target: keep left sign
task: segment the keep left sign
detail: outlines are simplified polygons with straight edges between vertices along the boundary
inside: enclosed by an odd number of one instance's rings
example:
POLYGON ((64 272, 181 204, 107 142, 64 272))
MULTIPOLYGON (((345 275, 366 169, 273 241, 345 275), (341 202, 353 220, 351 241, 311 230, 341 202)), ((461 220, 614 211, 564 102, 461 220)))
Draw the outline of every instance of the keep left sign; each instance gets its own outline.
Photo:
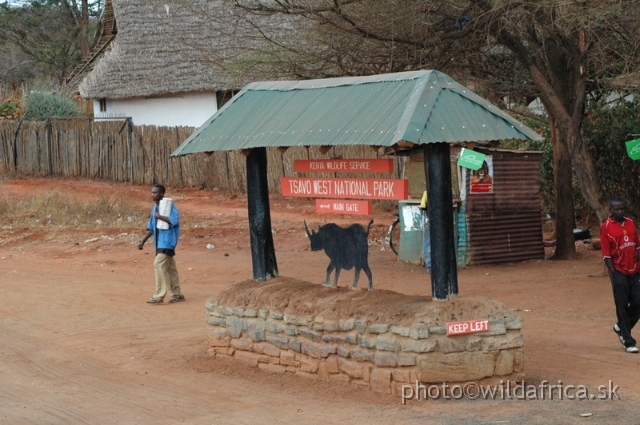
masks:
POLYGON ((485 332, 489 330, 489 319, 478 319, 476 320, 465 321, 457 322, 450 322, 446 323, 448 336, 465 334, 481 332, 485 332))

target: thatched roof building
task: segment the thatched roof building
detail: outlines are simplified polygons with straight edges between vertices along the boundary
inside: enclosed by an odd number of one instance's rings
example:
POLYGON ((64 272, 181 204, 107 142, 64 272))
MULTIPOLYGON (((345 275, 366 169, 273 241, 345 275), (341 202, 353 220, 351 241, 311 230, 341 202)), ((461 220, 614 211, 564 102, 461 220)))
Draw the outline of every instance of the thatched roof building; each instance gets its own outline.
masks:
POLYGON ((281 15, 245 18, 233 6, 234 0, 112 0, 118 30, 117 35, 90 72, 79 85, 81 97, 96 99, 104 98, 111 99, 146 98, 178 93, 201 92, 213 92, 239 88, 249 82, 261 79, 277 79, 279 75, 274 75, 273 56, 266 54, 274 48, 264 40, 264 35, 276 39, 290 35, 295 25, 294 20, 281 15), (256 19, 260 21, 260 32, 254 24, 256 19))

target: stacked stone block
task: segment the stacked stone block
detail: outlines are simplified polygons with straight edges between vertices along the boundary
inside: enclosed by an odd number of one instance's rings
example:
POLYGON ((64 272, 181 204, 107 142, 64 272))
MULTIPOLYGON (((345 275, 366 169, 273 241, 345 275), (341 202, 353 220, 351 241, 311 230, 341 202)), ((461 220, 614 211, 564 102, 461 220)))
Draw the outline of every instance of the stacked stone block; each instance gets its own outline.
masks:
POLYGON ((467 382, 496 376, 506 379, 519 379, 524 369, 523 342, 521 332, 523 322, 520 317, 512 316, 504 320, 491 320, 488 332, 448 337, 445 326, 430 326, 420 323, 403 326, 386 323, 373 323, 355 318, 330 319, 316 315, 295 315, 268 309, 247 309, 231 306, 218 305, 215 297, 206 302, 206 318, 208 325, 209 354, 216 357, 233 358, 272 373, 292 373, 314 379, 339 382, 380 392, 400 394, 403 385, 420 383, 467 382))

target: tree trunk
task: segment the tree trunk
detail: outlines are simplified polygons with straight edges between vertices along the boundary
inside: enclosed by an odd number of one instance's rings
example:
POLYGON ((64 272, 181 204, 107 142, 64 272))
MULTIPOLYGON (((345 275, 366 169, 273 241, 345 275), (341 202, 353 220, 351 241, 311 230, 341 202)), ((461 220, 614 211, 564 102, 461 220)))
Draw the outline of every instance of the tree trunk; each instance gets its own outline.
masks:
POLYGON ((540 90, 541 98, 549 115, 553 134, 554 172, 556 194, 556 237, 557 243, 555 259, 571 258, 575 253, 573 230, 575 223, 573 200, 573 173, 571 164, 575 170, 578 184, 585 199, 602 222, 607 216, 602 188, 593 156, 582 141, 580 133, 586 96, 585 81, 578 65, 572 64, 571 57, 554 43, 545 44, 548 61, 545 75, 531 62, 528 67, 533 81, 540 90))
POLYGON ((550 116, 550 120, 552 139, 554 171, 555 200, 556 206, 556 247, 555 252, 552 258, 558 260, 562 260, 574 258, 576 254, 573 230, 575 227, 575 215, 573 197, 571 155, 561 131, 558 131, 556 120, 550 116), (559 141, 558 134, 562 135, 559 141))
POLYGON ((89 55, 90 51, 89 46, 89 38, 88 34, 89 20, 89 15, 88 0, 82 0, 80 13, 81 17, 80 24, 80 32, 79 43, 83 58, 86 59, 89 55))
POLYGON ((88 0, 82 0, 82 1, 79 9, 76 1, 71 3, 67 0, 62 0, 60 3, 66 14, 69 20, 69 23, 77 29, 77 42, 82 54, 84 60, 89 54, 88 30, 89 20, 88 0))
POLYGON ((579 187, 583 196, 598 217, 600 224, 608 218, 608 211, 606 207, 607 202, 602 189, 602 185, 593 156, 581 137, 580 130, 572 127, 567 135, 567 142, 571 151, 572 160, 574 167, 579 187))

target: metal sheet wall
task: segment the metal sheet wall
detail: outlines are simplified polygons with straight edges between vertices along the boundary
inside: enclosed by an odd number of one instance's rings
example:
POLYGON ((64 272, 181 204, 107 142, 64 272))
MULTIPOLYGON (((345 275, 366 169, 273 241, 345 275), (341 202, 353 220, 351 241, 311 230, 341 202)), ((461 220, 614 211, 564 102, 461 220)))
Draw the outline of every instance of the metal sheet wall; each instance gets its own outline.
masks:
POLYGON ((487 149, 475 149, 493 157, 493 193, 469 194, 470 182, 470 174, 467 169, 466 184, 467 188, 466 207, 468 245, 470 250, 470 263, 474 264, 508 262, 544 258, 544 253, 541 218, 540 185, 540 166, 543 154, 536 152, 522 152, 487 149))

